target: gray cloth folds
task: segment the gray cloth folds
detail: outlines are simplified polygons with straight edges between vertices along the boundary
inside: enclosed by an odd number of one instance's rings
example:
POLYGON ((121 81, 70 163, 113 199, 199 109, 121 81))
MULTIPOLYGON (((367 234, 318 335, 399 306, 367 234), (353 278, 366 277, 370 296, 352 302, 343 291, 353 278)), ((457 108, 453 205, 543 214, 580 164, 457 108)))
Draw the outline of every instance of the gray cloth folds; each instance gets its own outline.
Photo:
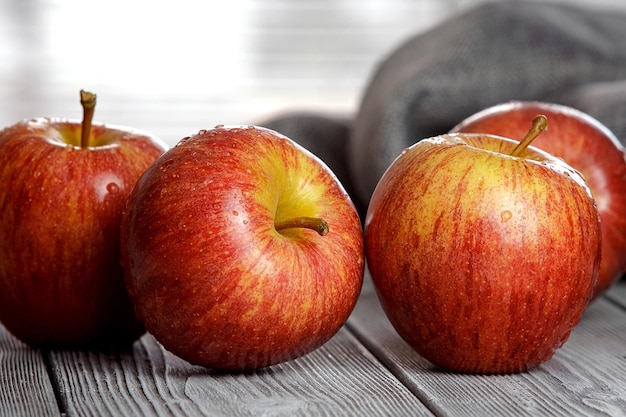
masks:
POLYGON ((424 138, 446 132, 464 118, 489 106, 511 100, 532 100, 561 101, 594 115, 617 134, 625 134, 624 113, 614 114, 602 104, 605 96, 626 108, 626 84, 620 83, 621 95, 605 83, 626 80, 626 14, 601 12, 564 5, 512 1, 485 4, 453 18, 427 32, 410 38, 384 58, 375 70, 363 97, 360 109, 352 125, 347 162, 355 182, 356 197, 366 205, 381 175, 403 149, 424 138))

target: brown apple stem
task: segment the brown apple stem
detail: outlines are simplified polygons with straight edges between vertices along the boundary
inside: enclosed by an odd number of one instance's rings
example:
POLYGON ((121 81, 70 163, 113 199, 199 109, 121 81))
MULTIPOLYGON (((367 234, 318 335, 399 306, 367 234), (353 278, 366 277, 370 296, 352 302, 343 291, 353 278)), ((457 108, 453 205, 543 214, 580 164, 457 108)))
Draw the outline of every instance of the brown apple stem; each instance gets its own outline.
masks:
POLYGON ((321 218, 311 217, 297 217, 295 218, 287 219, 282 221, 275 224, 275 229, 280 232, 282 230, 296 228, 305 228, 313 230, 317 232, 321 236, 325 236, 329 232, 329 228, 328 224, 325 220, 321 218))
POLYGON ((83 108, 83 118, 82 123, 81 140, 80 145, 83 149, 89 146, 93 117, 95 109, 96 101, 96 95, 92 93, 80 90, 80 98, 81 104, 83 108))
POLYGON ((542 132, 547 129, 547 116, 540 114, 533 118, 531 125, 531 127, 524 137, 517 145, 513 150, 510 155, 515 157, 519 157, 523 152, 530 144, 542 132))

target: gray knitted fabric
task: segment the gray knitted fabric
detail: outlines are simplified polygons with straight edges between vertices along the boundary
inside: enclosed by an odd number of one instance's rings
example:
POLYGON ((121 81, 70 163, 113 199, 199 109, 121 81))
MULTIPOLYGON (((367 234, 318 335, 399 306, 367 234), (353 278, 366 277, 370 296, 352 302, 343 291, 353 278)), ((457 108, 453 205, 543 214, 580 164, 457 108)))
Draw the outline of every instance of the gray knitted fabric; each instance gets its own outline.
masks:
POLYGON ((603 122, 623 140, 625 135, 626 83, 626 69, 626 14, 599 12, 562 5, 521 2, 485 4, 453 18, 430 31, 409 39, 386 57, 376 69, 364 94, 360 109, 352 126, 349 140, 348 165, 355 182, 356 196, 363 204, 367 203, 378 181, 391 162, 407 147, 423 138, 446 132, 464 118, 489 106, 511 100, 557 100, 588 112, 603 122))

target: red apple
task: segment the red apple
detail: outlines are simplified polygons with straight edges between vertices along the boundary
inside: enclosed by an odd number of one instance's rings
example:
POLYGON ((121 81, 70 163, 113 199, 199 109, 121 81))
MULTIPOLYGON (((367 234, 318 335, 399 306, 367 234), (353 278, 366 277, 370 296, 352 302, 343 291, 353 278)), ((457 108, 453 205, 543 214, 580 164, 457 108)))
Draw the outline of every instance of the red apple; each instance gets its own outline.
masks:
POLYGON ((470 134, 451 134, 423 140, 405 150, 386 171, 374 191, 365 221, 365 245, 368 264, 382 306, 396 330, 418 353, 434 364, 453 371, 476 373, 507 373, 523 371, 549 359, 578 322, 590 298, 598 273, 601 249, 599 215, 588 188, 579 174, 564 162, 527 144, 536 133, 531 133, 520 146, 513 140, 490 135, 470 134))
POLYGON ((217 369, 238 370, 260 368, 301 356, 324 344, 346 321, 355 304, 362 284, 364 263, 362 226, 354 206, 341 184, 323 162, 288 138, 268 129, 249 127, 218 127, 182 140, 150 167, 138 182, 129 199, 122 223, 122 257, 127 285, 138 314, 151 334, 168 350, 191 363, 217 369))
POLYGON ((595 199, 601 218, 602 240, 602 258, 599 276, 594 292, 594 299, 604 293, 626 270, 626 155, 620 142, 610 130, 598 121, 587 114, 569 107, 545 102, 516 102, 505 103, 488 108, 469 117, 454 128, 452 132, 469 132, 495 134, 513 138, 522 136, 527 128, 529 119, 540 112, 550 119, 550 128, 533 142, 533 146, 537 147, 561 158, 583 175, 595 199))
POLYGON ((25 343, 48 348, 97 347, 127 344, 143 333, 143 326, 135 318, 125 287, 120 263, 119 232, 122 209, 133 185, 143 172, 165 149, 154 137, 142 132, 116 126, 92 123, 95 95, 81 91, 85 114, 84 121, 44 118, 22 121, 0 131, 0 290, 0 320, 9 331, 25 343))

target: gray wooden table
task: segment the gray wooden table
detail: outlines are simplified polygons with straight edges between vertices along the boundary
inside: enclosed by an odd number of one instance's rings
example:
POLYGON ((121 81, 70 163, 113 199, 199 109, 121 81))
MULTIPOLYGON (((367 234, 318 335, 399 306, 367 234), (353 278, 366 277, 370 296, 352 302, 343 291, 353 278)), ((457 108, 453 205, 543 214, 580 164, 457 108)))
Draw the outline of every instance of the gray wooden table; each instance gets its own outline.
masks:
POLYGON ((436 368, 420 357, 396 334, 381 309, 368 277, 357 307, 344 327, 325 345, 307 356, 259 371, 246 373, 219 373, 189 364, 168 352, 149 334, 134 344, 132 351, 107 354, 85 351, 41 351, 27 347, 1 329, 0 334, 0 417, 37 416, 404 416, 626 416, 626 282, 617 284, 608 294, 591 305, 565 345, 547 363, 522 374, 498 376, 453 374, 436 368))

